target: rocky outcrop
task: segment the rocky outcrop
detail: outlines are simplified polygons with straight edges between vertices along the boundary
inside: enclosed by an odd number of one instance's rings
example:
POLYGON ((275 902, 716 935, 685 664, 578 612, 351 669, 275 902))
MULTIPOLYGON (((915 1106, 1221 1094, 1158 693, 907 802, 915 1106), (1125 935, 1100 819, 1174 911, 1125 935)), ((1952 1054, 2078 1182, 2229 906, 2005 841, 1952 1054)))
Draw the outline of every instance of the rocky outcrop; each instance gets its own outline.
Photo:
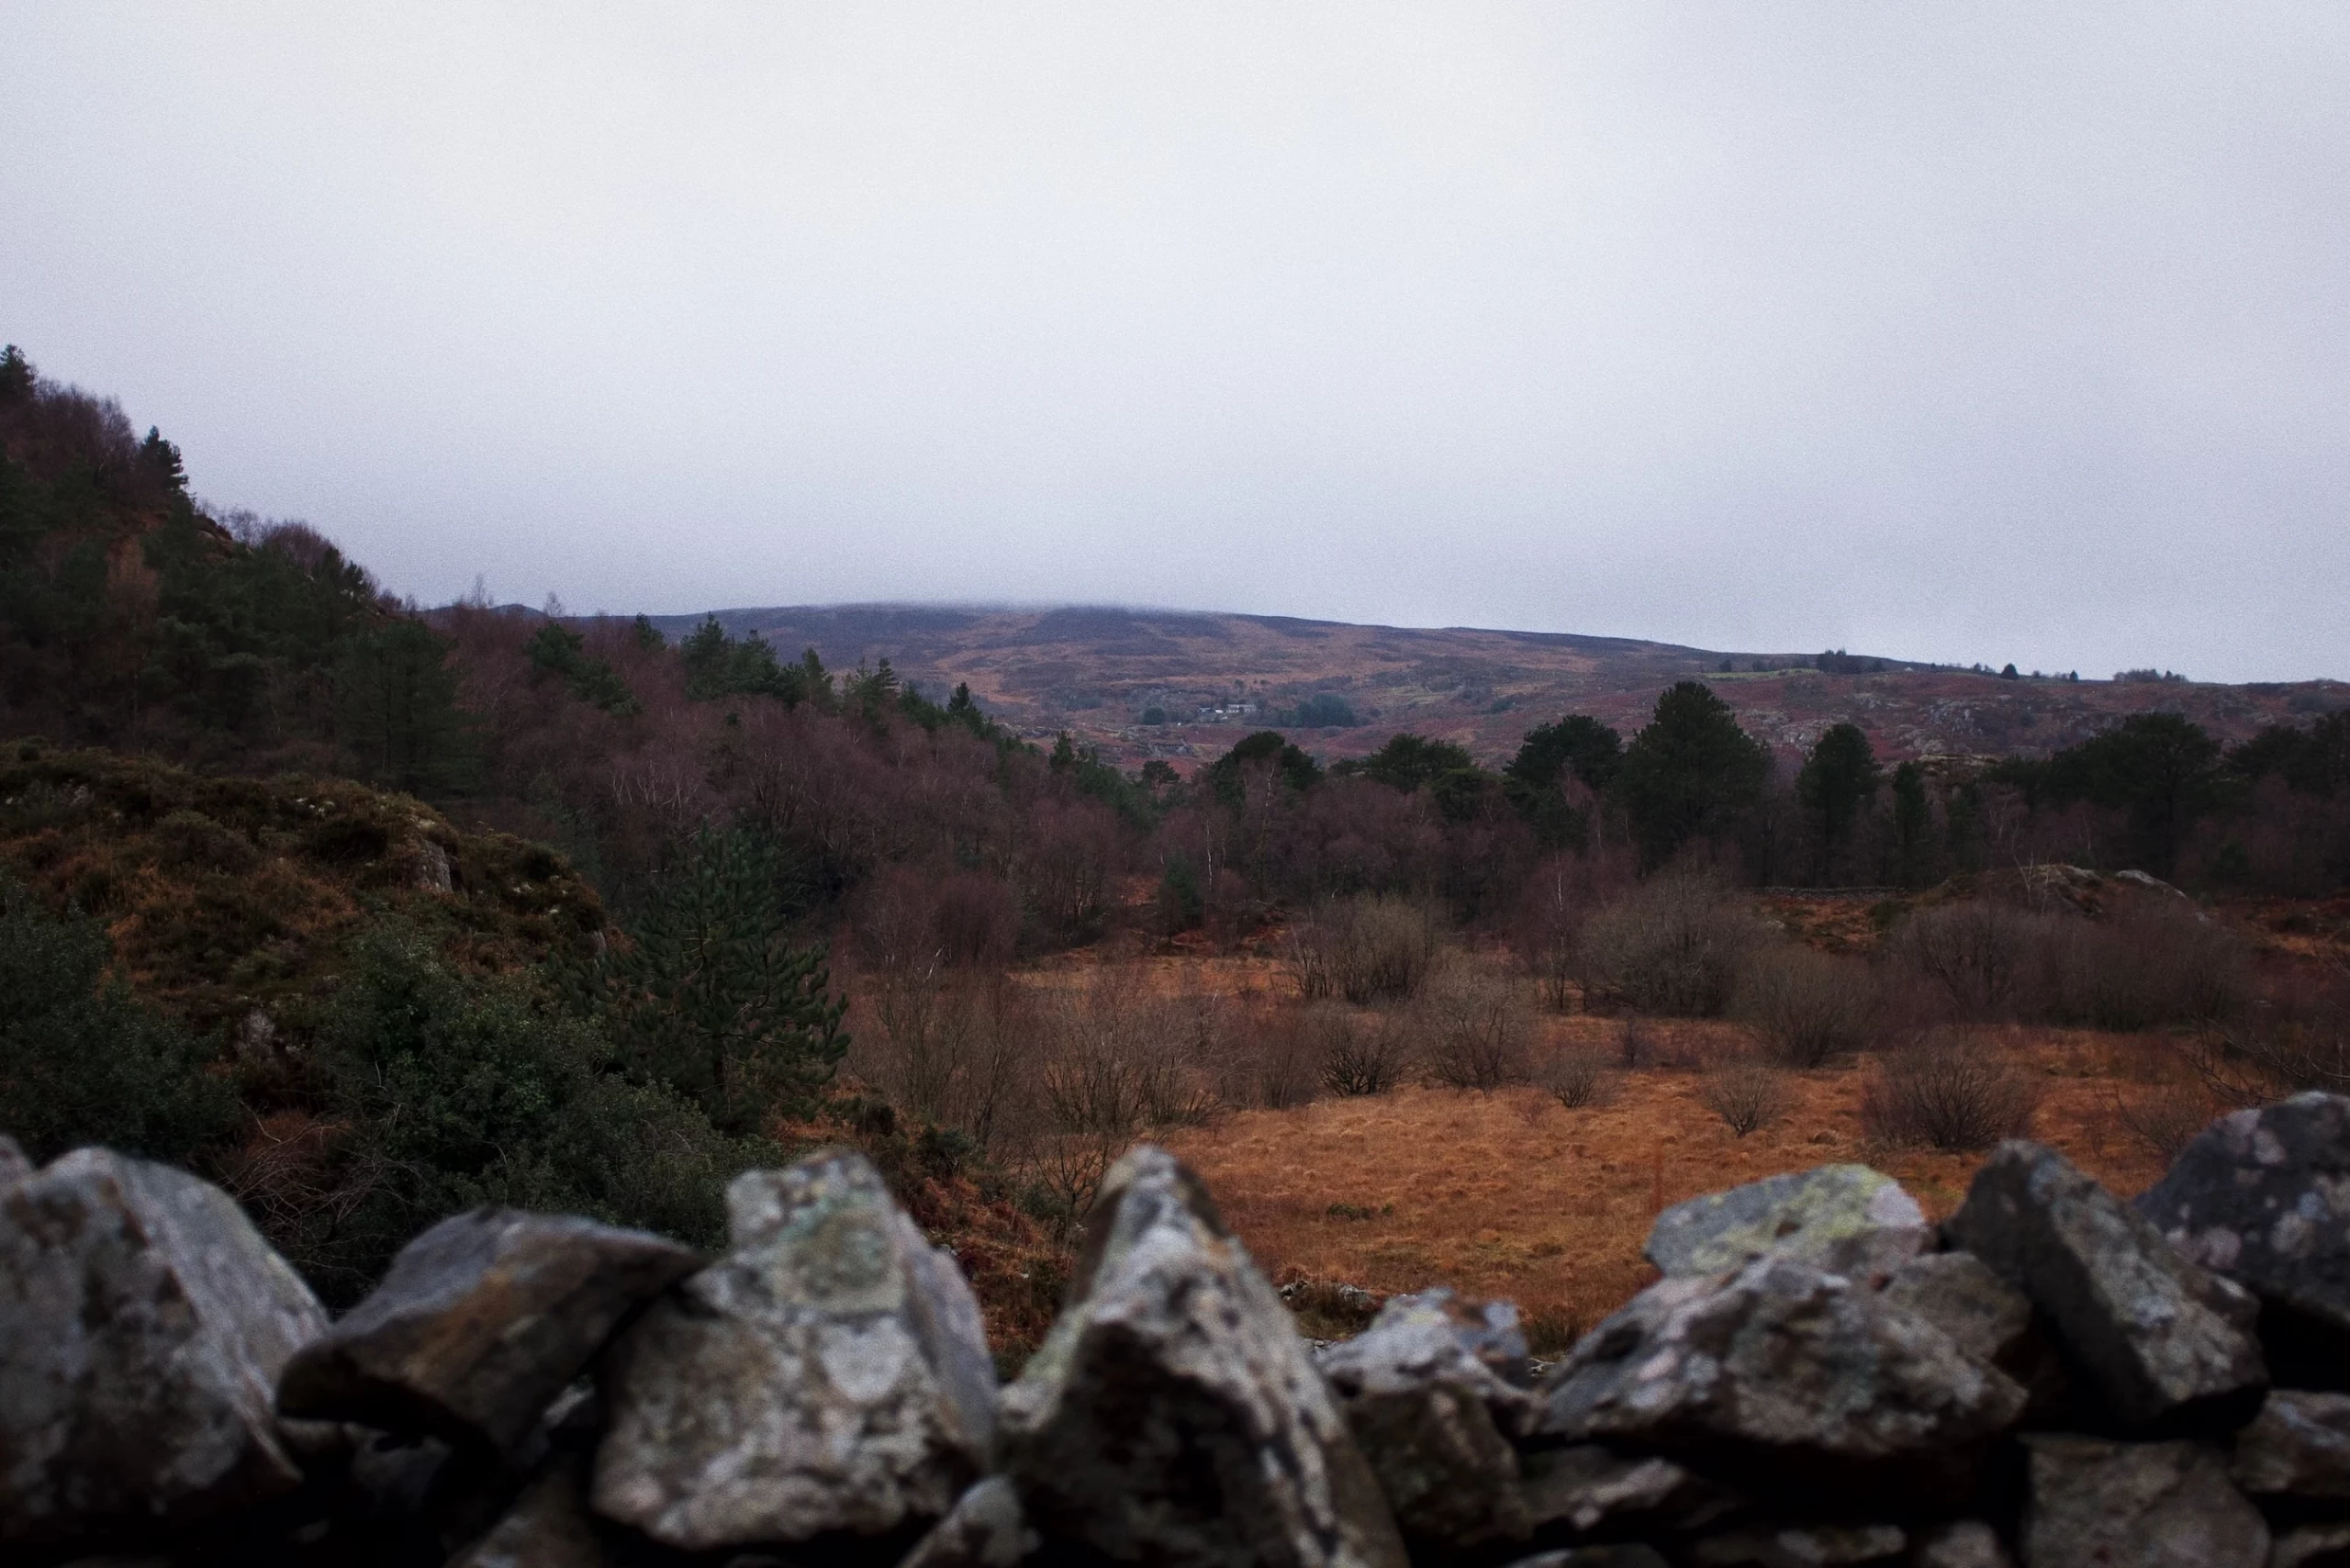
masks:
POLYGON ((977 1304, 952 1261, 928 1246, 863 1157, 843 1151, 736 1179, 728 1191, 731 1253, 654 1305, 616 1344, 602 1372, 611 1423, 596 1457, 594 1508, 666 1545, 688 1550, 804 1540, 834 1533, 881 1537, 934 1522, 989 1465, 995 1383, 977 1304))
POLYGON ((1545 1381, 1539 1433, 1563 1441, 1603 1441, 1796 1485, 1833 1475, 1839 1487, 1865 1484, 1909 1497, 1961 1495, 1972 1481, 1973 1461, 2013 1427, 2024 1409, 2025 1394, 2000 1372, 1965 1358, 1945 1335, 1920 1318, 1888 1306, 1867 1286, 1789 1259, 1763 1258, 1729 1274, 1665 1279, 1600 1324, 1545 1381))
MULTIPOLYGON (((1106 1179, 1064 1316, 1016 1382, 998 1394, 973 1302, 951 1257, 927 1243, 862 1158, 835 1150, 731 1187, 729 1251, 708 1267, 672 1244, 579 1220, 485 1211, 442 1223, 411 1244, 376 1294, 333 1327, 223 1194, 185 1174, 88 1149, 39 1171, 0 1169, 0 1559, 51 1568, 96 1551, 161 1552, 157 1568, 1065 1568, 1110 1562, 1547 1568, 1961 1568, 2350 1563, 2350 1393, 2264 1385, 2262 1334, 2285 1323, 2044 1148, 2011 1144, 1992 1156, 1931 1252, 1875 1181, 1836 1168, 1686 1210, 1659 1252, 1722 1247, 1718 1271, 1669 1274, 1603 1321, 1536 1383, 1512 1308, 1430 1291, 1392 1298, 1361 1336, 1312 1351, 1195 1177, 1158 1149, 1133 1150, 1106 1179)), ((2305 1169, 2350 1165, 2303 1117, 2305 1169)), ((2247 1190, 2266 1181, 2255 1117, 2247 1190)))
POLYGON ((0 1544, 14 1552, 67 1543, 137 1540, 230 1515, 296 1489, 304 1473, 272 1409, 276 1381, 294 1352, 326 1327, 326 1315, 301 1280, 265 1243, 232 1199, 185 1172, 98 1149, 81 1149, 0 1189, 0 1544))
POLYGON ((485 1209, 453 1217, 431 1227, 403 1249, 377 1290, 293 1359, 279 1385, 279 1410, 288 1416, 354 1422, 393 1431, 423 1432, 512 1453, 531 1433, 543 1411, 597 1354, 628 1314, 700 1265, 697 1253, 663 1238, 576 1218, 485 1209))
POLYGON ((1876 1282, 1920 1252, 1930 1232, 1926 1216, 1912 1196, 1895 1181, 1862 1165, 1837 1164, 1772 1177, 1684 1202, 1663 1211, 1652 1226, 1645 1249, 1647 1259, 1667 1276, 1713 1274, 1768 1256, 1793 1259, 1828 1271, 1876 1282))
POLYGON ((2350 1354, 2350 1097, 2311 1092, 2221 1117, 2188 1143, 2163 1179, 2138 1200, 2137 1207, 2185 1257, 2248 1288, 2286 1323, 2269 1326, 2270 1338, 2289 1329, 2288 1358, 2339 1366, 2350 1354))
POLYGON ((1072 1297, 1062 1317, 1002 1400, 1003 1462, 1037 1529, 1123 1561, 1380 1568, 1406 1561, 1389 1506, 1278 1296, 1225 1226, 1200 1182, 1164 1152, 1143 1147, 1128 1153, 1103 1181, 1072 1297))
POLYGON ((2051 1322, 2090 1388, 2114 1419, 2132 1428, 2177 1430, 2227 1429, 2256 1411, 2269 1378, 2255 1330, 2257 1305, 2244 1290, 2185 1259, 2143 1218, 2045 1146, 2015 1140, 1999 1146, 1976 1174, 1964 1204, 1943 1226, 1944 1235, 2020 1289, 2051 1322))

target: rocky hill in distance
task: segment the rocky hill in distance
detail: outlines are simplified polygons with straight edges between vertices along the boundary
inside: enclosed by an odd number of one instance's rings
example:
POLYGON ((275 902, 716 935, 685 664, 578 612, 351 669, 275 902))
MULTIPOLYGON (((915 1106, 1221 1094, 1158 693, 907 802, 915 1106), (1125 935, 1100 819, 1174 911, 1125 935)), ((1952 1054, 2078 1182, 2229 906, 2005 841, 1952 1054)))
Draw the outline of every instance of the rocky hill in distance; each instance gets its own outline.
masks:
MULTIPOLYGON (((2084 738, 2132 711, 2179 711, 2229 743, 2248 738, 2263 725, 2350 707, 2350 682, 2329 680, 2246 685, 1999 674, 1885 658, 1705 649, 1622 638, 1465 628, 1414 629, 1252 615, 1097 608, 1014 610, 875 604, 743 609, 714 612, 731 634, 759 633, 787 658, 811 645, 835 669, 888 659, 900 676, 934 697, 966 682, 991 716, 1040 740, 1065 730, 1120 765, 1216 755, 1258 728, 1287 729, 1327 760, 1370 753, 1398 729, 1459 743, 1489 763, 1508 757, 1527 729, 1571 711, 1593 713, 1628 734, 1644 722, 1659 690, 1679 679, 1704 678, 1736 708, 1748 729, 1780 749, 1807 748, 1830 723, 1850 719, 1869 732, 1880 756, 1894 758, 2047 752, 2084 738)), ((674 640, 702 622, 697 615, 653 618, 674 640)))

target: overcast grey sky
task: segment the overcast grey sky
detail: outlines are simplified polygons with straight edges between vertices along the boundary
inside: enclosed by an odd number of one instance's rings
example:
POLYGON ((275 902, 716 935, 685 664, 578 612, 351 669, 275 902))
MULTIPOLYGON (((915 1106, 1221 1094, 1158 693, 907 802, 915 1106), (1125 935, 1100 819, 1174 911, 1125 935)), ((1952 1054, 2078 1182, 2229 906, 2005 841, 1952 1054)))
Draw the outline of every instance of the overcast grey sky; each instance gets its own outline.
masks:
POLYGON ((2300 5, 785 6, 137 6, 0 4, 0 335, 179 441, 206 498, 313 521, 405 594, 446 601, 483 574, 497 597, 624 610, 882 599, 1112 602, 1626 634, 1742 649, 1857 651, 2103 673, 2154 663, 2210 679, 2350 675, 2350 6, 2300 5))

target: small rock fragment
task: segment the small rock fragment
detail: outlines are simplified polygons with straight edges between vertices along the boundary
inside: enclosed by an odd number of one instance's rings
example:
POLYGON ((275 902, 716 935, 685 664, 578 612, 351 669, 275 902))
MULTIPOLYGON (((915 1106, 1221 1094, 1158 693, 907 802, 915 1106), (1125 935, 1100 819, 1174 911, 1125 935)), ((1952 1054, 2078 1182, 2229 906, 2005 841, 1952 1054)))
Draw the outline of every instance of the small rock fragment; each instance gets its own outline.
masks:
POLYGON ((2263 1325, 2266 1334, 2312 1342, 2288 1346, 2319 1362, 2339 1364, 2350 1351, 2350 1097, 2308 1092, 2272 1104, 2222 1115, 2187 1144, 2162 1180, 2139 1198, 2136 1206, 2186 1257, 2250 1289, 2287 1322, 2263 1325))
POLYGON ((699 1265, 696 1252, 659 1237, 581 1219, 487 1207, 442 1220, 403 1248, 379 1287, 292 1361, 280 1384, 277 1406, 285 1415, 353 1421, 387 1430, 424 1432, 511 1452, 532 1432, 543 1410, 579 1372, 629 1313, 699 1265))
POLYGON ((1041 1540, 1029 1526, 1015 1488, 1002 1476, 989 1476, 973 1484, 901 1562, 898 1568, 1013 1568, 1036 1551, 1041 1540))
POLYGON ((2235 1434, 2230 1475, 2239 1488, 2255 1496, 2285 1495, 2311 1498, 2350 1499, 2350 1394, 2272 1389, 2255 1419, 2235 1434))
POLYGON ((2223 1431, 2250 1417, 2266 1389, 2268 1374, 2253 1330, 2258 1308, 2247 1292, 2186 1260, 2143 1218, 2053 1151, 2039 1144, 2014 1140, 2001 1145, 1978 1170, 1964 1205, 1944 1224, 1945 1234, 2018 1288, 2043 1313, 2116 1418, 2132 1426, 2223 1431))
POLYGON ((1653 1455, 1619 1455, 1599 1444, 1580 1444, 1560 1449, 1534 1450, 1524 1456, 1523 1506, 1535 1531, 1561 1525, 1581 1535, 1635 1536, 1654 1533, 1681 1534, 1699 1529, 1745 1505, 1742 1497, 1667 1459, 1653 1455))
POLYGON ((732 1252, 655 1302, 613 1346, 602 1376, 610 1425, 598 1452, 592 1499, 596 1511, 683 1550, 800 1540, 834 1531, 869 1537, 913 1529, 940 1518, 987 1463, 992 1428, 993 1374, 977 1305, 951 1260, 929 1247, 863 1156, 833 1150, 779 1171, 747 1171, 728 1188, 732 1252))
POLYGON ((35 1167, 14 1138, 0 1133, 0 1186, 5 1186, 31 1176, 35 1171, 35 1167))
POLYGON ((2023 1409, 2024 1394, 2010 1379, 1964 1356, 1938 1328, 1885 1304, 1866 1286, 1793 1260, 1764 1258, 1729 1276, 1666 1278, 1604 1321, 1544 1381, 1540 1433, 1568 1441, 1619 1442, 1765 1484, 1848 1490, 1858 1484, 1939 1498, 1966 1486, 1981 1450, 2010 1428, 2023 1409))
POLYGON ((1877 1281, 1921 1251, 1929 1234, 1928 1221, 1915 1200, 1893 1179, 1859 1164, 1833 1164, 1762 1179, 1666 1208, 1654 1223, 1646 1245, 1645 1257, 1668 1276, 1714 1274, 1769 1255, 1790 1258, 1831 1272, 1877 1281))
POLYGON ((1404 1550, 1379 1486, 1276 1294, 1222 1221, 1200 1181, 1161 1149, 1135 1148, 1106 1176, 1091 1217, 1072 1302, 1002 1400, 1003 1466, 1020 1489, 1032 1523, 1047 1540, 1077 1542, 1118 1560, 1163 1563, 1403 1568, 1404 1550))
POLYGON ((1913 1568, 2013 1568, 2013 1561, 1993 1528, 1981 1520, 1959 1520, 1924 1527, 1919 1529, 1910 1562, 1913 1568))
POLYGON ((1690 1551, 1691 1561, 1699 1568, 1859 1568, 1859 1564, 1886 1563, 1903 1555, 1908 1542, 1906 1531, 1891 1524, 1852 1526, 1799 1526, 1735 1532, 1699 1540, 1690 1551))
POLYGON ((1522 1362, 1525 1348, 1513 1325, 1496 1327, 1484 1309, 1468 1307, 1445 1288, 1391 1299, 1369 1329, 1316 1359, 1405 1536, 1428 1551, 1454 1551, 1493 1540, 1524 1539, 1528 1530, 1512 1434, 1521 1431, 1536 1409, 1531 1394, 1502 1380, 1485 1356, 1522 1362))
POLYGON ((1621 1543, 1546 1551, 1510 1562, 1505 1568, 1670 1568, 1667 1560, 1652 1547, 1635 1543, 1621 1543))
POLYGON ((2220 1450, 2196 1441, 2134 1443, 2062 1434, 2028 1436, 2029 1493, 2022 1528, 2022 1556, 2027 1568, 2075 1568, 2083 1564, 2107 1563, 2135 1568, 2265 1568, 2270 1546, 2269 1530, 2258 1511, 2230 1484, 2220 1450))
POLYGON ((272 1395, 279 1372, 297 1348, 326 1327, 326 1315, 298 1276, 265 1242, 226 1193, 182 1171, 96 1148, 82 1148, 0 1190, 0 1540, 26 1548, 135 1536, 222 1516, 295 1488, 303 1475, 273 1416, 272 1395))
POLYGON ((2269 1568, 2350 1568, 2350 1521, 2300 1526, 2286 1531, 2276 1540, 2269 1560, 2269 1568))
POLYGON ((526 1485, 509 1510, 487 1534, 451 1558, 446 1568, 604 1568, 616 1562, 586 1503, 586 1456, 564 1454, 550 1463, 542 1474, 526 1485))

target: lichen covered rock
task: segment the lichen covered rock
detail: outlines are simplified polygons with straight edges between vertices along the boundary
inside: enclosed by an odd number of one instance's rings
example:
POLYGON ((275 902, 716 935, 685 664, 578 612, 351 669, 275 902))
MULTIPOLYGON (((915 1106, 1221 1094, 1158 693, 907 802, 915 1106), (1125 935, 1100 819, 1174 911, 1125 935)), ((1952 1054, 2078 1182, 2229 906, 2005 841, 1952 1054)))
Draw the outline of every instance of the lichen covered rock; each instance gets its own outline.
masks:
POLYGON ((2216 1447, 2195 1441, 2133 1443, 2067 1434, 2029 1437, 2029 1493, 2022 1529, 2022 1557, 2027 1568, 2079 1568, 2086 1564, 2111 1564, 2115 1568, 2266 1568, 2270 1548, 2270 1533, 2262 1517, 2228 1481, 2224 1458, 2216 1447))
POLYGON ((986 1466, 992 1435, 993 1374, 977 1305, 951 1259, 929 1247, 862 1156, 834 1150, 777 1171, 748 1171, 728 1188, 731 1253, 655 1303, 616 1343, 602 1371, 610 1425, 597 1455, 593 1507, 671 1546, 689 1550, 805 1540, 838 1532, 871 1537, 914 1529, 940 1518, 986 1466))
POLYGON ((1837 1164, 1762 1179, 1666 1208, 1653 1225, 1644 1250, 1648 1260, 1668 1276, 1714 1274, 1769 1255, 1794 1259, 1833 1272, 1878 1281, 1920 1251, 1930 1234, 1927 1219, 1914 1198, 1894 1180, 1861 1164, 1837 1164))
POLYGON ((1404 1551, 1380 1488, 1277 1294, 1225 1226, 1199 1180, 1162 1150, 1139 1146, 1112 1169, 1088 1222, 1088 1238, 1070 1305, 1002 1401, 1003 1461, 1039 1533, 1120 1559, 1161 1563, 1403 1568, 1404 1551))

